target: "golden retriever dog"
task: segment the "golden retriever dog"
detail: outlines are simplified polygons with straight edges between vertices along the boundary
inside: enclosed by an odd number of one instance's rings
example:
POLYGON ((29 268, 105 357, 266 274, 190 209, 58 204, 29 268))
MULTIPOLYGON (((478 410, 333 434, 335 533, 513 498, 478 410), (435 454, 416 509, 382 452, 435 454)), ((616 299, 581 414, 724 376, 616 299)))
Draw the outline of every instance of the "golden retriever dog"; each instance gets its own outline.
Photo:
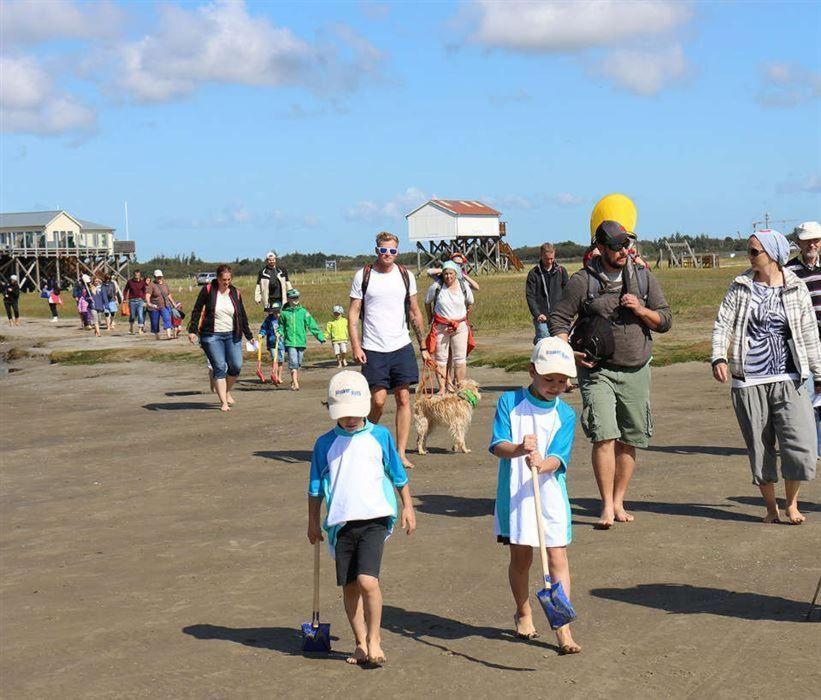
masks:
POLYGON ((417 434, 417 450, 420 455, 426 454, 426 440, 435 425, 439 425, 447 428, 453 440, 452 451, 466 453, 472 452, 466 447, 465 439, 472 420, 474 406, 469 399, 473 395, 477 404, 481 397, 478 384, 474 380, 464 379, 458 386, 455 393, 433 394, 420 394, 416 396, 413 410, 415 427, 417 434))

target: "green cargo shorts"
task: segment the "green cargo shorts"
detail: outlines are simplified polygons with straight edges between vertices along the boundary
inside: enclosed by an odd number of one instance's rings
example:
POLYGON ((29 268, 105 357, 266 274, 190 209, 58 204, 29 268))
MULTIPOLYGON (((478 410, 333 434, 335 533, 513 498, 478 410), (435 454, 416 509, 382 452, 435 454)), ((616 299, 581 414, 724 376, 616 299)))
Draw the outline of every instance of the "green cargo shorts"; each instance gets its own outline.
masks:
POLYGON ((579 368, 579 383, 583 404, 581 422, 584 433, 593 442, 597 442, 615 439, 625 444, 643 448, 648 446, 652 431, 652 420, 650 406, 650 390, 651 370, 649 362, 640 368, 610 367, 591 370, 579 368))

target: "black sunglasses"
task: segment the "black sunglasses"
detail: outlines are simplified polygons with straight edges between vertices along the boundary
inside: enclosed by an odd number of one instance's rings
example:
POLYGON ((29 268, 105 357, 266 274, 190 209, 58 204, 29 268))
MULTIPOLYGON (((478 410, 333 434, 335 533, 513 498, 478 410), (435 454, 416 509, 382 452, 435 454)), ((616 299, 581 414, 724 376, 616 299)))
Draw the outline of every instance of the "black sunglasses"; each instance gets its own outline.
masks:
POLYGON ((379 254, 388 254, 395 255, 398 253, 398 249, 396 248, 378 247, 377 250, 379 254))
POLYGON ((760 254, 766 252, 762 249, 750 248, 748 248, 748 253, 749 257, 756 257, 760 254))

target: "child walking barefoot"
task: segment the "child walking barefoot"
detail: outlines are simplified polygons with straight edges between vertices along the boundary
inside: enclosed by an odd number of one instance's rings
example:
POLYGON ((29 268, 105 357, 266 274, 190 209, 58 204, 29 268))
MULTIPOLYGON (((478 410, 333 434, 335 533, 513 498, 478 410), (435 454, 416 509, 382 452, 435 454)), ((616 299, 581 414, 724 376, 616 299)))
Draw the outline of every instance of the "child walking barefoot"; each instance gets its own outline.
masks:
POLYGON ((328 394, 329 416, 337 422, 332 430, 318 438, 314 446, 310 472, 308 538, 311 543, 324 540, 323 529, 327 535, 331 551, 335 559, 337 585, 342 586, 344 607, 357 644, 347 663, 381 665, 387 661, 381 643, 382 596, 379 579, 384 542, 392 532, 397 516, 395 489, 399 490, 402 503, 401 526, 409 536, 417 527, 407 477, 391 433, 384 427, 370 423, 366 418, 370 411, 370 389, 364 376, 358 372, 342 371, 331 379, 328 394), (326 504, 326 520, 320 528, 320 509, 323 499, 326 504))
POLYGON ((344 310, 342 306, 337 305, 332 308, 333 320, 327 323, 326 330, 326 334, 332 343, 335 357, 337 361, 337 367, 340 368, 347 366, 347 344, 349 339, 347 319, 344 316, 344 310))
POLYGON ((291 375, 291 390, 299 392, 299 372, 301 368, 304 353, 307 343, 307 333, 309 332, 321 343, 325 343, 325 338, 311 314, 300 303, 300 294, 297 289, 293 288, 287 291, 287 305, 282 309, 279 319, 282 338, 284 343, 291 375))
MULTIPOLYGON (((569 377, 576 377, 574 354, 567 342, 552 337, 540 340, 533 350, 530 368, 531 384, 526 388, 504 393, 498 401, 494 423, 490 451, 500 459, 494 520, 494 529, 497 541, 510 547, 509 581, 516 608, 514 619, 517 637, 529 640, 537 636, 529 596, 529 573, 533 557, 533 548, 539 545, 531 472, 531 465, 538 469, 549 573, 552 580, 560 583, 569 599, 571 589, 566 546, 571 542, 571 519, 565 477, 572 447, 576 415, 574 410, 559 398, 566 389, 569 377)), ((569 624, 556 630, 560 654, 578 654, 582 648, 573 640, 569 624)))

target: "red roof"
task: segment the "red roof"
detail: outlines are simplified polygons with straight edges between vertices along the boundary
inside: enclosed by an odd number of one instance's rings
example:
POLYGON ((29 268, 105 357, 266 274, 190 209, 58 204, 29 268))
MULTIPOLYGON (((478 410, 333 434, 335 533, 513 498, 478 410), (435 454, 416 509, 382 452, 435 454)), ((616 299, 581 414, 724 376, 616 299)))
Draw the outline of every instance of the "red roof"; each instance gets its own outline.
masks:
POLYGON ((463 215, 487 215, 500 216, 502 213, 494 209, 481 202, 474 200, 448 200, 434 199, 430 202, 453 213, 463 215))

